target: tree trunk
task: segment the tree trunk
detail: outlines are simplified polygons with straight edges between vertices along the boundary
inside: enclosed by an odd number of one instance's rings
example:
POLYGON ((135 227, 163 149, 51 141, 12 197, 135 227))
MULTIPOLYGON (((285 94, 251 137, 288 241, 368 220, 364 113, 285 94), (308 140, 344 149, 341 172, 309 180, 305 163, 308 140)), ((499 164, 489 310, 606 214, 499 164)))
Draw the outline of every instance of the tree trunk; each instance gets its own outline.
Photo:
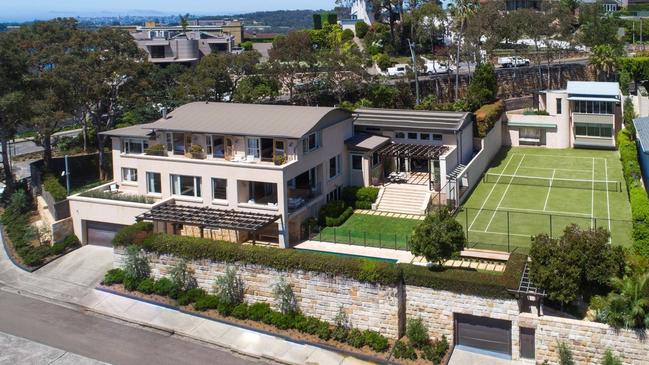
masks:
POLYGON ((97 134, 98 157, 99 172, 99 176, 100 180, 105 180, 107 175, 105 169, 105 153, 104 149, 105 137, 104 137, 99 134, 97 134))
POLYGON ((5 181, 7 192, 13 191, 14 183, 14 178, 11 163, 9 157, 9 143, 8 139, 4 136, 0 136, 1 140, 2 152, 2 163, 5 177, 5 181))
POLYGON ((52 153, 51 140, 51 136, 48 132, 48 134, 43 135, 42 141, 42 145, 44 149, 43 152, 44 168, 47 172, 51 169, 52 165, 52 153))
POLYGON ((459 76, 460 56, 460 44, 461 34, 458 39, 456 55, 456 60, 455 85, 455 94, 454 96, 455 100, 453 101, 457 101, 459 93, 459 76))

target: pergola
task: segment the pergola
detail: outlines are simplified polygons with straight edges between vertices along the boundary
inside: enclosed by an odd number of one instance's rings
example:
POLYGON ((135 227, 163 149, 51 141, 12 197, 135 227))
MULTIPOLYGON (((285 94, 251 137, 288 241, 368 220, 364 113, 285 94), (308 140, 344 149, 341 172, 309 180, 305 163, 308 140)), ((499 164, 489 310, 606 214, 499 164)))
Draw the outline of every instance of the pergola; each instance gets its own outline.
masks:
POLYGON ((177 205, 173 203, 166 203, 155 207, 148 211, 136 217, 137 221, 149 221, 196 226, 201 229, 201 237, 203 234, 203 229, 222 229, 237 230, 251 232, 256 232, 276 222, 282 216, 278 215, 259 213, 253 213, 234 210, 218 209, 207 207, 198 207, 177 205))
POLYGON ((380 157, 386 157, 416 159, 424 159, 429 161, 428 165, 429 185, 432 186, 432 173, 430 163, 431 160, 437 160, 449 150, 448 146, 441 145, 443 146, 417 144, 391 143, 379 148, 376 152, 380 157))
POLYGON ((519 296, 525 297, 525 299, 535 304, 539 313, 541 310, 542 300, 546 295, 545 291, 539 288, 530 280, 529 273, 529 262, 526 262, 523 271, 521 278, 519 282, 518 288, 513 290, 508 290, 511 292, 519 296))

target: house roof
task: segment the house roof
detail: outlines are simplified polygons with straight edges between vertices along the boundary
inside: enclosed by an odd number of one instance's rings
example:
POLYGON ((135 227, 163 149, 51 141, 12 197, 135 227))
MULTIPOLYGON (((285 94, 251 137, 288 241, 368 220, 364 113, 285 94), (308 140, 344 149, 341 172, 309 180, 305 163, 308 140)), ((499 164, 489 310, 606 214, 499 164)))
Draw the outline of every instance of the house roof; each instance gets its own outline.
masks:
POLYGON ((109 131, 101 132, 99 134, 111 136, 116 137, 137 137, 144 138, 148 137, 151 132, 151 128, 147 128, 151 123, 143 124, 126 127, 122 128, 114 129, 109 131))
POLYGON ((637 138, 640 143, 642 151, 645 153, 649 153, 649 117, 640 117, 642 118, 637 118, 633 120, 634 125, 636 130, 636 134, 637 138))
POLYGON ((573 95, 606 96, 613 97, 617 98, 620 93, 619 84, 616 82, 606 82, 584 81, 568 81, 567 86, 567 90, 568 94, 573 95))
POLYGON ((465 125, 471 121, 470 113, 464 112, 428 111, 403 110, 366 108, 356 109, 354 113, 356 117, 355 125, 364 126, 385 127, 392 128, 438 130, 451 130, 456 131, 462 129, 465 125))
POLYGON ((312 131, 327 127, 350 118, 350 113, 339 108, 252 104, 204 102, 194 102, 182 106, 169 113, 167 118, 148 124, 146 128, 158 130, 239 135, 247 135, 277 137, 300 138, 312 131))
POLYGON ((365 151, 370 151, 375 149, 390 141, 390 138, 382 136, 361 133, 354 136, 346 140, 345 143, 350 150, 365 151))

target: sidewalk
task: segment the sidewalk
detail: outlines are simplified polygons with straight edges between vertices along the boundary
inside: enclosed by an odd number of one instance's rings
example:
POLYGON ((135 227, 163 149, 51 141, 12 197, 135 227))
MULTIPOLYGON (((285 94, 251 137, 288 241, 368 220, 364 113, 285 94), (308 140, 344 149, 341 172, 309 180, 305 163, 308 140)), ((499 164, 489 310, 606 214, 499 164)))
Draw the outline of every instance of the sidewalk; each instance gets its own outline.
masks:
POLYGON ((53 262, 33 273, 26 272, 18 268, 9 260, 2 244, 0 242, 0 290, 22 291, 57 302, 63 305, 80 309, 121 320, 219 346, 244 355, 262 359, 267 359, 286 364, 329 364, 342 365, 367 363, 355 358, 309 345, 285 340, 281 338, 201 318, 158 306, 96 290, 95 285, 101 278, 109 261, 112 266, 112 249, 92 246, 85 246, 53 262), (110 251, 110 260, 106 255, 110 251))
POLYGON ((81 365, 107 365, 105 363, 79 355, 23 338, 0 332, 0 363, 7 364, 37 364, 60 365, 70 365, 74 364, 81 365))

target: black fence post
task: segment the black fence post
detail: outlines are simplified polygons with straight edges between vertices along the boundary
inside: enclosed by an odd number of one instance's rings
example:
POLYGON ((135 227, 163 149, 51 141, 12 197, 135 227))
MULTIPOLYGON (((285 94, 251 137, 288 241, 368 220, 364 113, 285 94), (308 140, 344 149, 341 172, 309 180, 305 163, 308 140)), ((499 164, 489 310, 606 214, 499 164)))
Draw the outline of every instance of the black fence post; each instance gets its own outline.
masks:
POLYGON ((507 242, 508 252, 512 252, 510 250, 510 239, 511 235, 510 230, 510 213, 511 212, 507 211, 507 242))
POLYGON ((465 220, 466 238, 467 243, 469 240, 469 233, 468 216, 468 210, 471 208, 465 208, 465 220))
POLYGON ((363 231, 363 244, 364 242, 363 246, 366 246, 367 245, 366 240, 366 231, 363 231))
POLYGON ((379 231, 379 245, 381 248, 382 245, 381 234, 379 231))
POLYGON ((397 248, 397 235, 395 232, 394 239, 395 251, 397 248))
POLYGON ((550 238, 553 238, 553 215, 551 214, 549 215, 550 223, 550 238))
POLYGON ((323 227, 319 226, 319 241, 322 242, 322 228, 323 227))
POLYGON ((337 243, 336 234, 336 229, 334 226, 333 230, 334 236, 334 243, 337 243))
POLYGON ((593 219, 594 225, 594 229, 597 229, 597 218, 594 217, 593 219))
POLYGON ((351 237, 351 230, 349 230, 348 233, 348 240, 349 244, 352 244, 351 237))

